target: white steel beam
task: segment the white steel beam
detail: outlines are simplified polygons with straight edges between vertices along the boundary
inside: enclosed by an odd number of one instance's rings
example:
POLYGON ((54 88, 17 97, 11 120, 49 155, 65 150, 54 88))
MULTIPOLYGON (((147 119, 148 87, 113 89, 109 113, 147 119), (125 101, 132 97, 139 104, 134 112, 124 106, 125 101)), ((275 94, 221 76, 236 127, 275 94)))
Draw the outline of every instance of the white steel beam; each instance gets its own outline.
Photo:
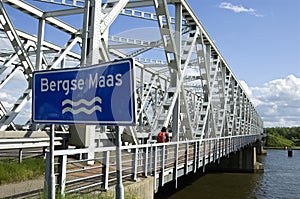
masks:
POLYGON ((85 0, 67 0, 69 1, 63 0, 40 0, 38 1, 46 2, 50 3, 63 5, 68 6, 84 7, 85 4, 85 0))
POLYGON ((84 13, 84 9, 82 8, 74 8, 72 9, 68 9, 53 11, 44 12, 43 18, 53 17, 64 16, 74 15, 78 14, 82 14, 84 13))
MULTIPOLYGON (((24 12, 37 19, 45 17, 44 16, 44 12, 41 10, 35 7, 24 1, 16 0, 5 0, 5 3, 19 10, 24 12)), ((73 34, 78 32, 78 30, 70 25, 56 18, 52 17, 47 17, 45 20, 46 23, 51 25, 54 27, 58 28, 58 29, 70 34, 73 34)))
MULTIPOLYGON (((18 49, 17 54, 11 56, 0 69, 0 73, 9 74, 0 81, 0 89, 17 71, 16 65, 20 59, 24 67, 28 66, 26 61, 36 60, 34 64, 36 69, 41 69, 58 67, 68 58, 76 59, 82 66, 121 58, 134 57, 136 61, 136 71, 138 103, 138 125, 134 128, 127 128, 137 144, 138 137, 147 132, 155 133, 162 125, 172 127, 174 135, 181 136, 185 132, 184 139, 197 139, 213 137, 229 136, 237 134, 244 135, 262 131, 262 121, 253 106, 245 92, 189 5, 186 0, 109 0, 105 1, 91 0, 84 1, 80 0, 41 0, 39 1, 63 5, 56 10, 50 11, 44 11, 32 5, 28 2, 19 0, 6 0, 1 2, 14 8, 39 22, 38 37, 15 29, 13 34, 4 23, 9 20, 9 16, 3 17, 1 29, 7 31, 11 43, 15 42, 14 35, 18 35, 19 39, 16 46, 23 46, 23 52, 18 49), (119 15, 126 16, 129 24, 134 16, 136 20, 148 20, 157 22, 161 39, 157 41, 152 41, 108 35, 109 29, 114 26, 114 22, 119 15), (63 35, 68 35, 70 39, 64 45, 51 43, 44 40, 44 33, 46 24, 62 31, 63 35), (87 16, 83 19, 82 28, 75 28, 64 21, 54 17, 77 14, 87 16), (155 47, 164 50, 165 59, 159 60, 155 47), (197 74, 184 74, 191 69, 197 74), (124 52, 119 51, 115 48, 125 48, 124 52), (55 55, 49 58, 49 52, 55 55), (65 6, 70 6, 70 9, 65 9, 65 6), (168 9, 175 5, 175 9, 168 9), (79 52, 72 52, 71 48, 79 52), (153 14, 150 9, 155 10, 153 14), (175 13, 175 17, 171 16, 175 13)), ((24 97, 20 97, 14 108, 7 115, 16 115, 22 101, 26 101, 24 97)), ((1 121, 5 125, 15 117, 3 117, 1 121)), ((29 71, 24 72, 25 77, 29 77, 34 70, 33 66, 29 71)))
POLYGON ((33 71, 34 71, 34 68, 32 63, 28 56, 26 51, 12 23, 11 22, 9 17, 6 11, 2 2, 0 2, 0 22, 7 36, 11 43, 21 62, 21 66, 26 74, 26 79, 30 79, 33 71))
POLYGON ((105 4, 102 6, 103 10, 103 11, 106 15, 102 18, 100 26, 100 30, 102 34, 106 31, 106 30, 113 22, 126 5, 128 1, 129 0, 107 0, 105 4), (108 11, 108 12, 106 11, 107 9, 108 11))
POLYGON ((21 110, 30 99, 31 101, 32 94, 31 89, 27 89, 23 94, 23 95, 19 97, 19 98, 10 111, 8 111, 6 115, 1 118, 0 123, 0 131, 3 131, 7 129, 7 128, 13 121, 21 110))
POLYGON ((76 36, 72 36, 65 46, 65 47, 61 49, 62 50, 58 52, 53 61, 53 63, 52 63, 50 68, 56 68, 66 56, 69 51, 73 48, 75 44, 80 42, 81 40, 81 38, 75 35, 76 36))

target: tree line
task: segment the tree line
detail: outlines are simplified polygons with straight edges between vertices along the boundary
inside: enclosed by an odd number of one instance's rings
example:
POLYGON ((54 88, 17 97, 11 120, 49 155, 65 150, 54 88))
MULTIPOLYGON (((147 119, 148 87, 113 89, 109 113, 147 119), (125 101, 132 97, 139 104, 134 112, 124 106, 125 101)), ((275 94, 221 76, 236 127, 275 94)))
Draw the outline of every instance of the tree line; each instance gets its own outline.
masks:
POLYGON ((266 146, 271 147, 295 147, 300 146, 300 127, 274 127, 270 128, 265 128, 265 132, 267 135, 267 139, 266 146))

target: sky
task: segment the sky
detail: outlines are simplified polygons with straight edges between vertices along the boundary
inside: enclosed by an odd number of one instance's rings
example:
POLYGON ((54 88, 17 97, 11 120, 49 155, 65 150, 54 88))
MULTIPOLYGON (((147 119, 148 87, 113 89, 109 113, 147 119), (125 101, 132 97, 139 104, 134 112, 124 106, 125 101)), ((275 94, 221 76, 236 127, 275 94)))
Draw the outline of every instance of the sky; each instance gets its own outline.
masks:
MULTIPOLYGON (((200 21, 214 42, 229 66, 252 100, 257 110, 264 122, 265 127, 283 127, 300 126, 300 0, 200 0, 187 0, 200 21)), ((7 107, 12 102, 16 100, 13 94, 17 89, 24 90, 27 85, 20 85, 16 87, 8 86, 3 88, 0 93, 0 99, 7 107)), ((13 22, 16 26, 20 26, 24 29, 32 34, 37 34, 37 30, 32 28, 25 23, 26 17, 20 15, 17 12, 12 18, 13 22)), ((58 40, 67 39, 63 37, 54 37, 53 31, 49 26, 45 35, 46 40, 48 36, 58 40)), ((126 26, 132 26, 132 34, 140 32, 135 29, 141 25, 133 23, 126 26)), ((115 26, 110 29, 111 33, 123 31, 121 26, 115 26)), ((144 25, 149 23, 149 27, 156 25, 154 22, 143 21, 144 25)), ((42 3, 45 7, 52 8, 54 5, 42 3)), ((142 28, 139 35, 143 35, 146 31, 142 28)), ((72 24, 82 20, 73 21, 69 20, 72 24)), ((32 3, 41 4, 41 2, 35 1, 32 3)), ((29 114, 28 109, 26 109, 25 114, 29 114)), ((2 45, 1 49, 8 47, 2 45)), ((17 78, 23 78, 20 74, 17 78)), ((35 22, 34 26, 37 26, 37 22, 35 22)), ((151 32, 149 28, 147 32, 151 32)))
POLYGON ((300 126, 300 0, 294 0, 223 0, 188 0, 198 18, 205 28, 233 72, 240 81, 252 100, 266 127, 281 127, 300 126))

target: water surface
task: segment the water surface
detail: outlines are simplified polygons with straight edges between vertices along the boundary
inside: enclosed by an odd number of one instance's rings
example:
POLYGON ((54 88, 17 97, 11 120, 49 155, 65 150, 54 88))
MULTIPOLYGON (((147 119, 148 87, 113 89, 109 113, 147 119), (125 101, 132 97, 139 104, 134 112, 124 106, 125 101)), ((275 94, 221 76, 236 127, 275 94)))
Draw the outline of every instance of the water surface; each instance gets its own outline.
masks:
POLYGON ((186 186, 167 198, 172 199, 196 199, 200 198, 209 199, 250 199, 254 198, 263 199, 295 199, 300 198, 300 150, 293 150, 293 157, 288 157, 288 152, 285 150, 277 150, 269 149, 267 151, 267 155, 262 157, 261 160, 265 167, 264 173, 218 173, 206 174, 200 178, 186 186))

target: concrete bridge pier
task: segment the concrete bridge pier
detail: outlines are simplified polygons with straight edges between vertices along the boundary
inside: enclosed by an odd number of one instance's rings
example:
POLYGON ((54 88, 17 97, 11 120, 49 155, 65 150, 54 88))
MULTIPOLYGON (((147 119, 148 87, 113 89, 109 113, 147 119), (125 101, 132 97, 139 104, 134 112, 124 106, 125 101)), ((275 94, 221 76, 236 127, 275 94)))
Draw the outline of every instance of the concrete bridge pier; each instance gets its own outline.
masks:
POLYGON ((266 151, 263 146, 264 145, 263 140, 257 140, 255 144, 256 150, 256 154, 259 155, 265 155, 266 153, 266 151))
MULTIPOLYGON (((262 164, 258 162, 256 157, 257 153, 257 149, 256 145, 249 145, 242 148, 238 151, 230 153, 228 157, 223 157, 218 161, 215 163, 210 164, 206 165, 206 172, 241 172, 239 173, 247 172, 251 173, 254 172, 258 172, 263 171, 263 164, 262 164)), ((261 147, 259 147, 259 153, 261 153, 261 147)))

